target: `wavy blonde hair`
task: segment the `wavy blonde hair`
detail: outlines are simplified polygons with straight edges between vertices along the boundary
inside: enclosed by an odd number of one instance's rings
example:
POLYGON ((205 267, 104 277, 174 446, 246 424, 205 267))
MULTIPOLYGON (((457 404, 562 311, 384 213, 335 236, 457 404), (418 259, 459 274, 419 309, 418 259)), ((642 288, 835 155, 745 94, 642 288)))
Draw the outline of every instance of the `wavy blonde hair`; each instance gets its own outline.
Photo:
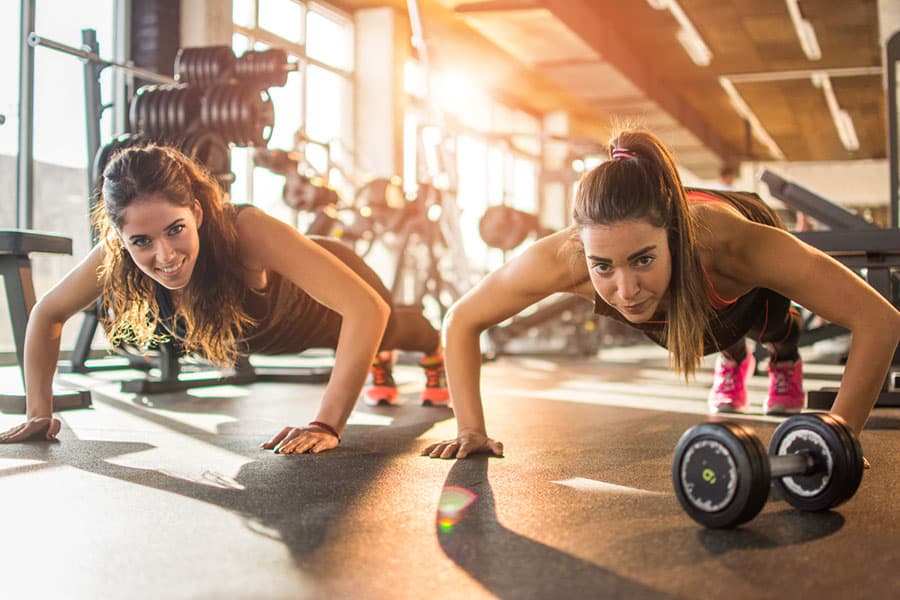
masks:
POLYGON ((696 231, 689 211, 685 192, 672 157, 661 141, 650 132, 638 129, 618 131, 610 140, 608 150, 611 158, 585 175, 579 184, 573 203, 573 219, 578 229, 594 225, 607 225, 630 220, 643 220, 666 229, 672 260, 672 274, 668 292, 669 306, 665 335, 672 365, 688 379, 695 373, 704 354, 704 339, 709 330, 714 313, 707 300, 702 268, 697 250, 696 231), (612 157, 615 148, 627 149, 631 156, 612 157))
POLYGON ((129 342, 145 350, 173 336, 181 343, 186 353, 199 355, 221 366, 233 364, 240 353, 239 341, 252 321, 242 306, 246 290, 241 271, 233 205, 223 202, 219 185, 202 167, 176 149, 152 144, 122 150, 112 157, 103 172, 99 200, 94 206, 92 221, 107 251, 98 272, 102 285, 100 319, 113 345, 129 342), (184 335, 178 336, 173 325, 165 335, 160 327, 160 311, 156 298, 156 283, 135 265, 120 236, 126 208, 150 195, 161 196, 174 205, 193 209, 195 198, 203 210, 202 225, 198 228, 199 252, 195 267, 173 320, 184 324, 184 335))

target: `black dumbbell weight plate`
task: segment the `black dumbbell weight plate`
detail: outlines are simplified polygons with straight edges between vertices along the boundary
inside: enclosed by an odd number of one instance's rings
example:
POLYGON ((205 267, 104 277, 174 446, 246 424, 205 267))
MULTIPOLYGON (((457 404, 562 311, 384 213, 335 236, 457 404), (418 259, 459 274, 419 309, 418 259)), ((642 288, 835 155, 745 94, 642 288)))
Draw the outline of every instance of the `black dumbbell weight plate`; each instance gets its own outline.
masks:
POLYGON ((737 526, 755 517, 766 502, 770 485, 765 449, 750 429, 736 423, 726 422, 711 422, 697 425, 684 433, 676 447, 672 474, 675 491, 680 503, 689 516, 702 525, 712 528, 725 528, 737 526))
POLYGON ((817 466, 812 473, 801 475, 791 475, 774 479, 774 484, 780 495, 795 508, 807 511, 820 511, 832 508, 851 498, 860 484, 862 473, 862 454, 858 441, 846 425, 835 416, 825 413, 807 413, 792 417, 784 422, 775 432, 769 446, 769 456, 782 456, 806 451, 813 455, 817 466))

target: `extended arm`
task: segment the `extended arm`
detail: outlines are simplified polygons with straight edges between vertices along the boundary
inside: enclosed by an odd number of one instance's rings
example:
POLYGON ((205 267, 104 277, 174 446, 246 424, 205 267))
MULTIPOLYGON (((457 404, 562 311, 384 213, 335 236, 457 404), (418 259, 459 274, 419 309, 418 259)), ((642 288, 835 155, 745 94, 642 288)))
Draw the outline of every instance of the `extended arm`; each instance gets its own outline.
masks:
POLYGON ((479 339, 482 332, 489 327, 515 315, 525 308, 556 292, 576 292, 584 289, 588 276, 584 260, 574 255, 570 247, 572 230, 564 230, 538 241, 527 250, 484 279, 457 302, 448 313, 443 329, 447 378, 458 426, 458 438, 429 446, 422 453, 443 458, 464 457, 472 452, 485 451, 502 454, 502 445, 487 438, 480 388, 481 355, 479 339))
POLYGON ((772 289, 828 320, 852 331, 852 342, 840 389, 832 410, 846 419, 857 435, 861 432, 884 381, 900 336, 900 313, 885 298, 849 269, 819 250, 803 243, 785 231, 750 223, 738 227, 737 247, 741 260, 736 261, 736 272, 748 283, 772 289))
POLYGON ((29 316, 26 331, 24 355, 24 369, 26 393, 26 424, 0 434, 0 442, 15 442, 41 436, 52 438, 58 432, 59 424, 52 416, 53 406, 52 384, 60 349, 60 338, 63 326, 70 317, 87 306, 100 295, 101 289, 97 273, 105 249, 99 245, 36 303, 29 316))
MULTIPOLYGON (((389 307, 373 288, 336 257, 289 226, 255 209, 244 209, 238 218, 239 233, 246 261, 256 266, 278 272, 308 293, 317 301, 341 315, 342 321, 331 378, 327 384, 316 420, 331 426, 340 435, 363 387, 369 367, 381 341, 389 316, 389 307)), ((337 445, 337 439, 326 430, 317 427, 309 428, 286 427, 281 433, 263 446, 282 452, 317 452, 337 445)))

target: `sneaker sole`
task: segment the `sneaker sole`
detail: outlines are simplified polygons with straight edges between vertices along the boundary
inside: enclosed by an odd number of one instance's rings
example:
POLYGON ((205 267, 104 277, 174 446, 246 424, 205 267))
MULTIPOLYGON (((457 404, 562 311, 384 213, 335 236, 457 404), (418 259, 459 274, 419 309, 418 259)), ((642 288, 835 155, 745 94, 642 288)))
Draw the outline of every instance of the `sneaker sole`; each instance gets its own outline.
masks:
POLYGON ((436 402, 429 400, 424 400, 421 402, 421 406, 426 407, 447 407, 451 404, 449 401, 443 402, 436 402))
POLYGON ((381 406, 394 406, 396 403, 396 401, 392 401, 385 399, 374 400, 370 400, 367 398, 364 402, 369 406, 374 406, 372 407, 381 406))
POLYGON ((763 410, 765 415, 787 415, 798 414, 802 412, 803 407, 787 408, 775 405, 777 406, 767 407, 763 410))
POLYGON ((721 406, 717 407, 711 407, 710 410, 711 414, 742 414, 747 413, 748 407, 741 407, 739 408, 731 406, 721 406))

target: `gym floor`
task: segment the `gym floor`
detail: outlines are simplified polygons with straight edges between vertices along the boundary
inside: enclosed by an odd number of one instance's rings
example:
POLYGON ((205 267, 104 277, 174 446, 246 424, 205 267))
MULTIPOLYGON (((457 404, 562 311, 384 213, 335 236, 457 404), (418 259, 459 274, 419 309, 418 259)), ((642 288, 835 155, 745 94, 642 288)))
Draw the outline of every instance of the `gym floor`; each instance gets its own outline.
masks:
MULTIPOLYGON (((60 442, 0 446, 0 496, 4 513, 0 589, 6 598, 255 598, 756 598, 900 598, 900 510, 900 409, 876 408, 860 441, 871 464, 855 497, 828 513, 801 513, 773 495, 759 517, 735 530, 704 530, 683 513, 671 488, 670 462, 675 444, 685 430, 705 418, 705 399, 712 363, 707 359, 697 379, 686 385, 668 370, 666 355, 658 348, 636 345, 583 360, 507 357, 485 365, 483 380, 490 433, 505 443, 506 457, 442 461, 418 456, 425 444, 455 435, 450 409, 418 407, 416 399, 424 378, 416 366, 397 367, 404 406, 371 408, 357 405, 340 448, 322 455, 278 456, 256 447, 284 425, 305 423, 314 416, 323 386, 262 383, 142 397, 121 393, 117 381, 130 374, 108 372, 62 379, 93 390, 93 408, 61 412, 60 442)), ((762 416, 758 408, 767 388, 767 377, 757 375, 750 386, 757 413, 745 416, 767 445, 779 420, 762 416)), ((806 359, 808 390, 833 384, 841 369, 806 359)), ((0 424, 4 429, 20 422, 23 416, 4 412, 0 424)), ((5 367, 1 376, 14 382, 18 371, 5 367)))

